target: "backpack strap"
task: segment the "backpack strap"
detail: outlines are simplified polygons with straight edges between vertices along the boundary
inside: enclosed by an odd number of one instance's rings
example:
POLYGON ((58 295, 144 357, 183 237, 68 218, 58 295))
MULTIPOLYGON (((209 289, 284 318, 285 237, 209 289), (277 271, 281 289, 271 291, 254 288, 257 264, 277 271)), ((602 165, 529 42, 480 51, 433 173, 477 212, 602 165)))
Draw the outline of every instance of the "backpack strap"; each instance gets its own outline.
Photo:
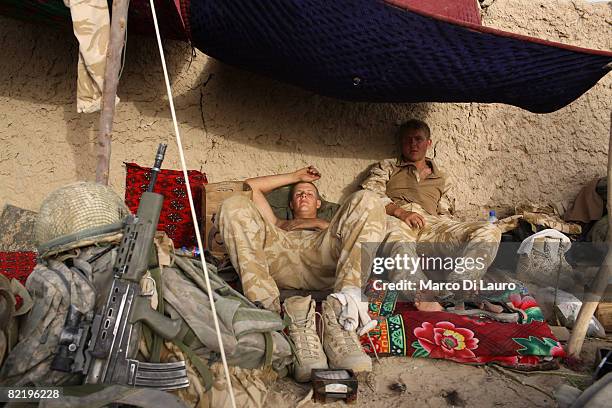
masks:
POLYGON ((205 388, 206 392, 210 390, 213 384, 213 379, 212 374, 207 364, 198 356, 194 353, 192 349, 185 344, 180 340, 173 340, 173 343, 180 348, 183 353, 187 356, 198 372, 204 383, 205 388))
MULTIPOLYGON (((50 260, 49 261, 46 265, 45 265, 48 270, 54 273, 59 277, 66 289, 68 295, 71 300, 72 298, 71 284, 68 280, 60 270, 56 269, 60 266, 58 265, 64 265, 56 261, 50 260)), ((71 304, 72 302, 73 301, 68 302, 71 304)))
POLYGON ((273 354, 273 348, 274 344, 271 332, 263 332, 264 337, 265 341, 265 350, 264 363, 264 367, 268 367, 271 366, 272 362, 273 354))

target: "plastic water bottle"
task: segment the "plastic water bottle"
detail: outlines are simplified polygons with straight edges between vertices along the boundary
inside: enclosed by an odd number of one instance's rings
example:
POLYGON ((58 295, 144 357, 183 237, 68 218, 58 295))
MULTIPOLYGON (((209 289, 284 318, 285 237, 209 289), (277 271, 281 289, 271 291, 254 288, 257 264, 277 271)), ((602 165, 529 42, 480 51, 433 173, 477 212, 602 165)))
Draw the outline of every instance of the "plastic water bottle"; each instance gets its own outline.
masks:
POLYGON ((179 252, 183 255, 190 256, 194 258, 199 258, 200 254, 200 250, 198 247, 194 247, 188 248, 185 246, 181 247, 181 248, 179 252))
POLYGON ((490 210, 489 212, 488 219, 487 219, 489 223, 494 223, 498 221, 498 217, 497 219, 495 210, 490 210))

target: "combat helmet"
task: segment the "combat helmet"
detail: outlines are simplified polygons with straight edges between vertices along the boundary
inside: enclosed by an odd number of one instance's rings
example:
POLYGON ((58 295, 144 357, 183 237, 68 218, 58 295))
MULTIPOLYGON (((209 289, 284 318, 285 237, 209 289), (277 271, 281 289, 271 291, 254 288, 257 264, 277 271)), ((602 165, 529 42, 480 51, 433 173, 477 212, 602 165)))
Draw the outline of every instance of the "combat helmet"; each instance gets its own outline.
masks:
POLYGON ((35 223, 34 234, 40 257, 48 257, 72 249, 120 239, 124 220, 130 213, 124 202, 110 187, 92 182, 76 182, 60 188, 50 193, 42 203, 35 223))

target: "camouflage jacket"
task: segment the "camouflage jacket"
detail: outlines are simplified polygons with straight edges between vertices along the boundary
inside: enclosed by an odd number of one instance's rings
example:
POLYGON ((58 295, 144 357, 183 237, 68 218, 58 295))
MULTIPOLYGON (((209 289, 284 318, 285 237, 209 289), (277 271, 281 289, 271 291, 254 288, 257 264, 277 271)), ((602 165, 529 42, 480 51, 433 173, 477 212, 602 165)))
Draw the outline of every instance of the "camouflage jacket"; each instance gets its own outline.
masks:
MULTIPOLYGON (((392 177, 398 173, 404 168, 412 165, 412 163, 396 159, 387 159, 381 161, 370 168, 368 175, 361 184, 362 188, 373 192, 380 196, 382 203, 386 206, 395 201, 387 195, 387 184, 392 177)), ((444 174, 439 172, 440 176, 444 179, 444 186, 443 191, 437 205, 437 214, 430 215, 449 214, 454 214, 454 200, 450 199, 448 193, 452 186, 451 180, 444 174)), ((413 211, 421 213, 428 213, 422 206, 415 202, 407 203, 395 202, 401 207, 409 211, 413 211)), ((427 159, 430 164, 433 165, 432 159, 427 159)), ((416 176, 418 181, 418 174, 416 176)))

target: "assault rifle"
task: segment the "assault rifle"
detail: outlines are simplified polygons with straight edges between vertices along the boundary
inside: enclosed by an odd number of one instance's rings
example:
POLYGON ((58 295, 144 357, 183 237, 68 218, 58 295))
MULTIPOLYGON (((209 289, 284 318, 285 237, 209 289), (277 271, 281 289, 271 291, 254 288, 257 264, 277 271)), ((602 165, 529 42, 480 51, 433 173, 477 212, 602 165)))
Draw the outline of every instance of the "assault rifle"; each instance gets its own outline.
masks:
POLYGON ((117 258, 113 268, 113 282, 101 314, 95 316, 91 324, 78 311, 70 309, 67 316, 65 328, 60 336, 60 347, 52 366, 63 371, 80 372, 86 375, 86 383, 95 384, 102 383, 149 387, 166 390, 182 388, 189 385, 184 361, 173 363, 152 363, 142 362, 135 359, 139 345, 142 321, 163 338, 169 340, 176 338, 181 330, 181 321, 171 319, 152 309, 150 305, 150 297, 141 293, 140 282, 148 268, 155 235, 163 202, 163 196, 152 192, 165 154, 166 144, 160 144, 147 191, 142 194, 136 216, 129 216, 125 223, 122 240, 118 249, 117 258))

